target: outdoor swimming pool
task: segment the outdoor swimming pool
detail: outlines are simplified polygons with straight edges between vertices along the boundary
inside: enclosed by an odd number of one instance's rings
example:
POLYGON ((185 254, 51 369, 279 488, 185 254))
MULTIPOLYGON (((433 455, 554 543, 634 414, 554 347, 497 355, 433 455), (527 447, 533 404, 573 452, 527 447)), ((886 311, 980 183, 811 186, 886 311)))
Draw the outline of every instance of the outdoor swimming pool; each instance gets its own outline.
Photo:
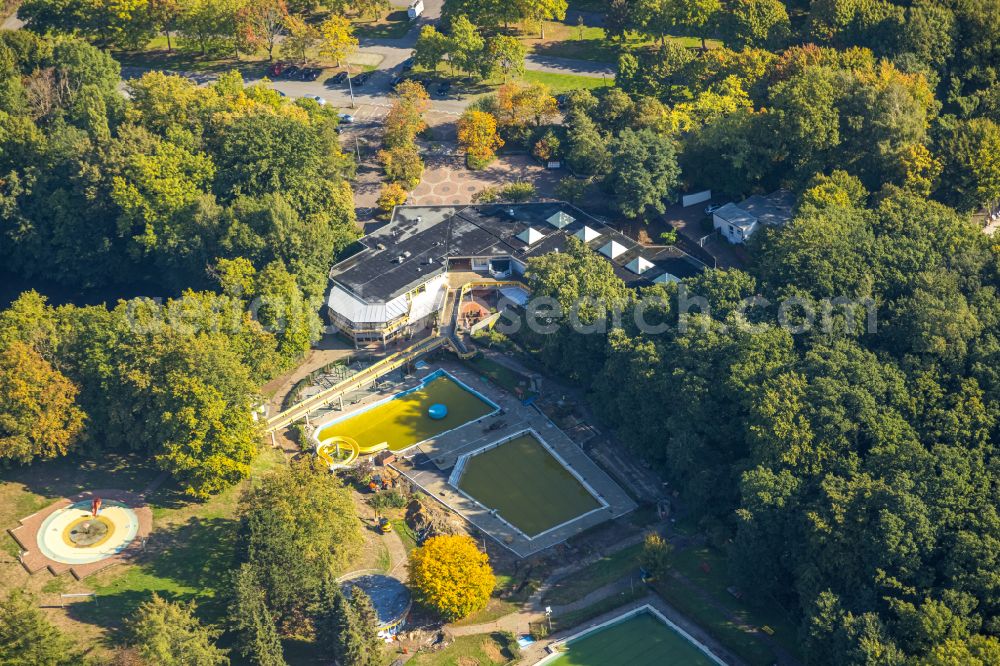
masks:
POLYGON ((471 454, 457 465, 450 482, 465 494, 482 505, 497 512, 498 516, 531 539, 543 533, 605 506, 594 495, 543 442, 536 432, 530 430, 519 433, 471 454))
POLYGON ((369 453, 385 448, 398 452, 499 411, 498 405, 463 383, 446 371, 439 369, 428 375, 417 386, 376 402, 357 411, 348 413, 318 428, 316 438, 320 443, 332 437, 346 437, 355 440, 361 454, 369 453), (448 408, 445 418, 433 419, 428 416, 428 409, 435 404, 443 404, 448 408))
POLYGON ((557 652, 540 661, 536 666, 643 666, 725 666, 722 661, 650 606, 646 605, 556 644, 557 652))

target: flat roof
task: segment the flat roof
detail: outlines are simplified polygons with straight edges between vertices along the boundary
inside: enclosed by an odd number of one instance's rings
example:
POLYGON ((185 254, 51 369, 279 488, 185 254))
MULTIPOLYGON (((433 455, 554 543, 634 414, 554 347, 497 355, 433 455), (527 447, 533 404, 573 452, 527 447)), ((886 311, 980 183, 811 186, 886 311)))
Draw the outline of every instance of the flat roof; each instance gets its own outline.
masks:
POLYGON ((675 247, 644 246, 571 205, 561 202, 519 204, 483 204, 464 206, 398 206, 388 223, 360 240, 357 251, 331 268, 330 277, 339 299, 346 300, 344 292, 365 303, 389 303, 445 271, 449 259, 477 257, 510 257, 523 263, 531 258, 565 250, 568 237, 587 227, 599 234, 586 244, 596 252, 609 243, 620 245, 625 250, 613 258, 601 256, 614 265, 616 275, 632 287, 650 283, 665 273, 681 278, 695 275, 705 269, 704 264, 675 247), (640 256, 654 265, 639 275, 626 269, 626 265, 640 256), (558 229, 547 221, 554 216, 565 224, 558 229), (517 236, 528 238, 527 229, 535 230, 530 245, 517 236))
POLYGON ((778 226, 785 224, 792 219, 795 200, 795 196, 790 190, 780 189, 766 195, 755 194, 738 203, 738 207, 751 215, 764 224, 778 226))

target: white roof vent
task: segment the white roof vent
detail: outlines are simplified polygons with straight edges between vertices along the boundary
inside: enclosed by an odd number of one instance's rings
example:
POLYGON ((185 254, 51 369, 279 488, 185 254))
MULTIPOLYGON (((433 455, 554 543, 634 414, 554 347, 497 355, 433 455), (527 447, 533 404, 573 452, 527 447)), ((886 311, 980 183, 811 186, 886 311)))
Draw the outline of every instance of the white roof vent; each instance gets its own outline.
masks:
POLYGON ((573 234, 577 238, 586 243, 590 242, 597 238, 602 234, 589 226, 585 226, 573 234))
POLYGON ((541 240, 545 236, 541 232, 531 227, 528 227, 516 235, 515 237, 530 246, 541 240))
POLYGON ((636 258, 629 262, 626 266, 627 269, 636 274, 640 275, 654 266, 652 263, 646 259, 638 255, 636 258))
POLYGON ((546 219, 549 224, 558 229, 561 229, 575 221, 576 219, 562 211, 559 211, 546 219))
POLYGON ((606 256, 612 259, 616 258, 628 250, 627 248, 616 241, 613 240, 601 247, 599 251, 606 256))

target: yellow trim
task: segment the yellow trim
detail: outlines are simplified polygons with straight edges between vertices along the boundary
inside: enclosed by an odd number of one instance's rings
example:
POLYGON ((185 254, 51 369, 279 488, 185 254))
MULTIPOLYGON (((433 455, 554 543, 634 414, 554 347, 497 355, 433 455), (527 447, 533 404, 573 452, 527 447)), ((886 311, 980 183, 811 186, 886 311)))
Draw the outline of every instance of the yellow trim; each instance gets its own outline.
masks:
POLYGON ((74 527, 81 524, 95 517, 89 514, 78 518, 69 524, 63 531, 61 535, 64 543, 71 548, 93 548, 98 547, 108 541, 114 534, 115 530, 115 526, 110 520, 103 516, 97 515, 96 520, 108 527, 108 530, 103 538, 91 544, 84 546, 79 545, 70 540, 69 535, 74 527))

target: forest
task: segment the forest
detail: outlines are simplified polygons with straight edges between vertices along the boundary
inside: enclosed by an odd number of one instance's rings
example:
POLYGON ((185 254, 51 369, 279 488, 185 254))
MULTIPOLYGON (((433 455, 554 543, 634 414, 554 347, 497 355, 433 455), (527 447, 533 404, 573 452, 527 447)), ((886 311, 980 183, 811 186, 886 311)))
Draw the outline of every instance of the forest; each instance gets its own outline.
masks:
POLYGON ((755 261, 748 271, 712 270, 682 285, 707 301, 709 313, 677 313, 677 286, 657 286, 640 295, 626 288, 603 260, 582 245, 532 261, 528 275, 533 294, 552 297, 567 311, 585 295, 597 300, 578 314, 584 324, 596 323, 613 309, 624 312, 622 327, 587 335, 572 331, 566 319, 554 335, 538 335, 525 326, 516 338, 551 370, 590 389, 593 407, 636 453, 654 462, 679 493, 681 503, 729 557, 736 577, 749 593, 776 600, 800 618, 803 650, 812 664, 991 664, 1000 659, 1000 515, 1000 472, 996 448, 1000 392, 1000 322, 996 246, 963 216, 940 204, 903 190, 870 193, 856 177, 836 172, 816 178, 801 196, 796 217, 786 228, 753 237, 755 261), (822 312, 821 301, 845 295, 877 303, 877 327, 858 325, 863 312, 834 312, 830 329, 817 326, 796 335, 776 323, 774 309, 784 298, 798 298, 799 311, 822 312), (646 321, 669 324, 661 335, 643 334, 628 313, 642 299, 646 321), (773 306, 746 308, 744 299, 763 295, 773 306))
POLYGON ((40 38, 25 30, 0 35, 0 174, 0 258, 15 274, 81 286, 147 281, 176 296, 164 300, 136 299, 110 307, 50 307, 37 293, 27 292, 0 316, 0 386, 16 400, 6 405, 0 458, 21 463, 64 455, 70 448, 131 450, 150 455, 197 497, 213 493, 245 477, 260 440, 254 417, 262 383, 293 365, 320 333, 319 310, 331 261, 358 236, 350 180, 355 165, 336 140, 336 111, 322 109, 312 100, 291 101, 262 86, 246 87, 235 72, 202 89, 182 77, 155 72, 128 82, 128 99, 119 94, 120 67, 108 54, 80 40, 40 38))

